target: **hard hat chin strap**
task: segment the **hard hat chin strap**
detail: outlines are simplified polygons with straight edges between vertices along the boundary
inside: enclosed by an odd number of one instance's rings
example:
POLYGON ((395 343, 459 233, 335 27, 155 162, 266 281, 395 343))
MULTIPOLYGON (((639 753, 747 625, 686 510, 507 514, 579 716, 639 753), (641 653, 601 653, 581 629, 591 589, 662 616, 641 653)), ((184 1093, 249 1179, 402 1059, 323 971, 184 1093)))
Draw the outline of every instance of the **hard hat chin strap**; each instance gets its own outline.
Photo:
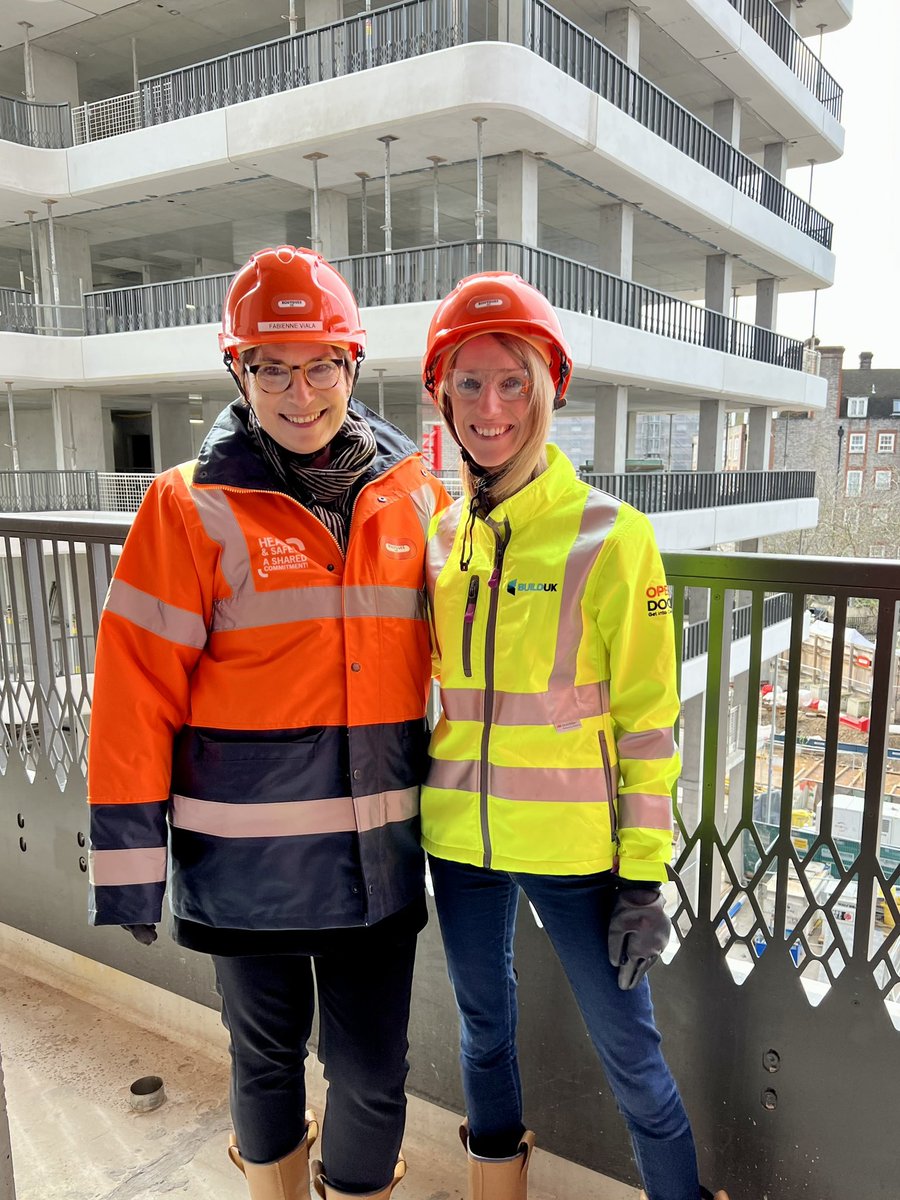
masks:
POLYGON ((234 369, 235 358, 230 349, 224 352, 223 357, 224 364, 228 372, 236 384, 242 396, 246 399, 246 395, 241 378, 234 369))

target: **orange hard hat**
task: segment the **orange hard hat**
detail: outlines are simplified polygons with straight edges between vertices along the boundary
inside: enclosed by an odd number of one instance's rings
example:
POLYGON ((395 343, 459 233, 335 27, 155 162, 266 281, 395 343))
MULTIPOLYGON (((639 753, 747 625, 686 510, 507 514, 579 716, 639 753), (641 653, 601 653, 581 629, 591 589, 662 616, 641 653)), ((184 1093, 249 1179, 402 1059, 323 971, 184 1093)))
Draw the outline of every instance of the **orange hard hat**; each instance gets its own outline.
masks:
POLYGON ((450 294, 441 301, 432 318, 428 332, 426 353, 423 362, 423 379, 426 389, 436 398, 448 352, 474 337, 486 334, 509 334, 534 344, 547 360, 555 389, 554 408, 562 408, 571 373, 572 358, 569 346, 554 308, 542 293, 519 276, 509 272, 485 272, 462 279, 450 294))
POLYGON ((348 346, 358 366, 365 356, 366 334, 361 327, 358 306, 350 287, 338 271, 319 254, 309 249, 284 245, 255 252, 231 280, 223 305, 219 343, 228 365, 243 348, 274 343, 317 342, 348 346))

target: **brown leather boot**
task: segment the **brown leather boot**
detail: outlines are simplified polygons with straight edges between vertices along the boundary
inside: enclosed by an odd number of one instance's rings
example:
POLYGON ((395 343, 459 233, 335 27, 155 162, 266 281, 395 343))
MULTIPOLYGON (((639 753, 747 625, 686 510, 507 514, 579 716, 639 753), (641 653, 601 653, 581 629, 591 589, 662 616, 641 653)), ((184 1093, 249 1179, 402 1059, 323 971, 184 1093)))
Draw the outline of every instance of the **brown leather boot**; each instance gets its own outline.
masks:
POLYGON ((330 1184, 325 1177, 323 1163, 319 1160, 314 1161, 312 1165, 312 1174, 315 1191, 322 1200, 341 1200, 345 1197, 353 1197, 357 1200, 388 1200, 394 1189, 406 1174, 407 1164, 401 1153, 395 1166, 393 1177, 391 1181, 386 1187, 375 1192, 362 1194, 339 1191, 330 1184))
POLYGON ((309 1153, 318 1136, 318 1124, 315 1113, 310 1110, 306 1112, 307 1127, 303 1139, 293 1152, 277 1161, 261 1164, 246 1162, 241 1156, 235 1135, 230 1135, 228 1153, 232 1162, 245 1175, 251 1200, 310 1200, 309 1153))
POLYGON ((509 1159, 485 1159, 472 1154, 469 1148, 468 1125, 465 1121, 460 1127, 459 1134, 468 1157, 468 1200, 527 1200, 527 1172, 536 1137, 532 1131, 526 1131, 522 1136, 517 1153, 509 1159))

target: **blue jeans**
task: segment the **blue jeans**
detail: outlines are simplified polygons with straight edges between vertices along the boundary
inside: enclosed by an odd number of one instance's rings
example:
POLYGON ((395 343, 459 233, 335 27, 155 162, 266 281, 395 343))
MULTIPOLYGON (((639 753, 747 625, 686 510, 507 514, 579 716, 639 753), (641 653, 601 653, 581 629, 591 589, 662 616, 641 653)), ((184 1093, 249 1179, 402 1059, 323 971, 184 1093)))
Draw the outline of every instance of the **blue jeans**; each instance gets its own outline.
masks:
POLYGON ((508 1135, 513 1153, 522 1129, 522 1097, 516 1046, 517 1007, 513 955, 513 940, 520 887, 534 906, 563 966, 595 1049, 627 1125, 648 1200, 698 1200, 700 1193, 694 1144, 687 1115, 661 1050, 646 977, 633 991, 621 991, 607 953, 607 932, 616 891, 614 877, 608 872, 584 876, 548 876, 502 872, 430 857, 436 905, 461 1024, 461 1068, 472 1141, 495 1145, 508 1135))

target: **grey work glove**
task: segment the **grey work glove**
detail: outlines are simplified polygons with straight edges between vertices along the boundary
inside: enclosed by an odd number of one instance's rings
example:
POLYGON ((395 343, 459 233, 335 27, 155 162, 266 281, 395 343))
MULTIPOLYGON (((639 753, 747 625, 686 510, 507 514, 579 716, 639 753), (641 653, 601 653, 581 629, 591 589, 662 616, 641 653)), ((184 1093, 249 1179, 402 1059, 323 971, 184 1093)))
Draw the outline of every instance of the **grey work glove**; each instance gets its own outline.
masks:
POLYGON ((658 888, 648 885, 622 889, 618 892, 609 926, 608 951, 611 964, 618 969, 618 987, 623 990, 634 989, 668 944, 671 923, 664 910, 663 898, 658 888))
POLYGON ((123 925, 122 928, 132 934, 136 941, 147 947, 157 940, 156 924, 134 924, 132 925, 123 925))

